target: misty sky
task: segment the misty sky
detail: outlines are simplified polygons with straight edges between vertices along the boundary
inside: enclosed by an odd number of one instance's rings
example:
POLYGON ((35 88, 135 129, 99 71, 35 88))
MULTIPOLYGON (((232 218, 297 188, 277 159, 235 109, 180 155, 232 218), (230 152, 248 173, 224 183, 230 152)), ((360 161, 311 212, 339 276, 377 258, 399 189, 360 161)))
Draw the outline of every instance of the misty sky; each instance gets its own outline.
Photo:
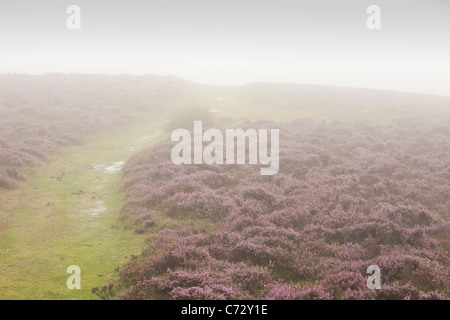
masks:
POLYGON ((132 0, 128 1, 96 0, 0 0, 0 73, 43 73, 48 72, 157 74, 164 75, 170 74, 205 84, 231 85, 252 82, 287 82, 373 88, 450 95, 450 1, 446 0, 309 0, 220 0, 132 0), (81 6, 81 30, 68 30, 66 26, 66 7, 72 4, 81 6), (369 31, 366 26, 367 7, 373 3, 381 7, 381 30, 369 31))

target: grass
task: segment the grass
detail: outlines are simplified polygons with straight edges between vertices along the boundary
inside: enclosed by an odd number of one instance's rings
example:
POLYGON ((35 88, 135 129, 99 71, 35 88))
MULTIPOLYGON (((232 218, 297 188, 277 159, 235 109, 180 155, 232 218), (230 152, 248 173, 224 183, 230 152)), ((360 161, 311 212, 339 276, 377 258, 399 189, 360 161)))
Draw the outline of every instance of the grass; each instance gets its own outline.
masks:
MULTIPOLYGON (((146 234, 139 235, 119 222, 123 194, 119 193, 120 174, 107 174, 95 169, 96 166, 108 166, 118 161, 125 161, 139 150, 145 148, 167 136, 170 132, 163 132, 158 138, 148 139, 156 130, 166 128, 165 121, 174 111, 167 110, 158 114, 142 116, 141 120, 125 127, 107 130, 88 138, 84 145, 61 148, 46 165, 28 170, 26 182, 21 183, 18 189, 0 192, 0 299, 94 299, 91 289, 108 283, 117 277, 116 267, 125 264, 132 255, 138 255, 145 247, 146 234), (71 274, 65 272, 70 265, 78 265, 81 270, 81 290, 71 290, 67 288, 66 281, 71 274), (106 209, 93 218, 87 210, 99 208, 99 200, 106 209)), ((208 109, 215 109, 217 102, 205 96, 201 101, 209 102, 208 109)), ((243 118, 229 117, 229 124, 236 124, 243 118)), ((224 108, 221 115, 236 114, 224 108)), ((190 105, 199 98, 194 96, 187 100, 190 105)), ((168 220, 163 225, 171 224, 168 220)), ((253 111, 249 116, 257 113, 253 111)))
MULTIPOLYGON (((121 173, 109 174, 93 168, 99 165, 107 166, 119 161, 125 161, 136 152, 149 146, 170 133, 165 132, 157 138, 147 139, 155 130, 165 128, 164 120, 174 112, 167 111, 146 116, 129 126, 107 130, 89 138, 84 145, 62 148, 50 163, 38 168, 30 169, 27 182, 21 183, 18 189, 0 192, 0 299, 94 299, 91 289, 108 283, 117 278, 116 267, 125 264, 132 255, 138 255, 145 246, 146 234, 139 235, 119 223, 123 195, 119 191, 121 173), (81 267, 81 290, 69 290, 65 284, 69 275, 65 271, 71 264, 81 267), (86 211, 103 206, 107 209, 94 217, 86 211)), ((366 113, 357 111, 353 116, 341 115, 339 110, 326 110, 305 106, 297 108, 270 108, 267 102, 261 106, 233 94, 233 89, 210 88, 206 91, 189 89, 182 101, 171 101, 172 106, 197 105, 204 108, 218 110, 217 116, 221 127, 233 128, 246 118, 254 121, 261 119, 284 121, 305 117, 319 120, 332 121, 337 118, 349 121, 362 120, 370 122, 379 116, 375 107, 366 113), (216 99, 222 96, 226 99, 216 99)), ((152 231, 157 232, 164 227, 175 228, 188 223, 200 223, 189 219, 177 221, 167 218, 160 217, 161 224, 152 231)), ((380 119, 388 123, 398 117, 395 113, 380 119)), ((210 228, 214 225, 204 225, 210 228)))
POLYGON ((49 164, 32 170, 27 181, 15 190, 4 192, 0 195, 0 299, 93 299, 92 288, 105 284, 116 277, 115 268, 123 264, 134 254, 138 254, 145 246, 145 236, 137 234, 130 230, 124 230, 118 222, 119 213, 122 205, 122 195, 118 192, 121 174, 107 173, 92 168, 98 165, 109 165, 118 161, 126 161, 133 153, 160 140, 164 135, 150 139, 141 139, 151 135, 163 125, 161 119, 154 116, 130 127, 106 131, 90 139, 85 145, 63 148, 49 164), (71 275, 65 272, 70 265, 78 265, 81 269, 81 290, 69 290, 66 285, 67 278, 71 275), (99 208, 99 203, 107 209, 93 216, 86 210, 99 208), (65 173, 60 182, 56 179, 65 173))

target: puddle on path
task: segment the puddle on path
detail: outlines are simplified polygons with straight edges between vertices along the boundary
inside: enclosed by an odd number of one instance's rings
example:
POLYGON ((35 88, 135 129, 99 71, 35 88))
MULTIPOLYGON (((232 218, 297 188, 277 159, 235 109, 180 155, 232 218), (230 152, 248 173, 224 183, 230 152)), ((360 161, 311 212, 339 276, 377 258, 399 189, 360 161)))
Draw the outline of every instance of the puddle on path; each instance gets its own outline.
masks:
MULTIPOLYGON (((108 180, 108 176, 119 173, 124 165, 125 161, 117 161, 110 164, 101 164, 90 167, 101 174, 97 177, 102 178, 97 185, 96 191, 104 191, 106 188, 106 181, 108 180)), ((84 208, 80 208, 80 216, 88 215, 91 217, 97 217, 103 212, 107 210, 107 206, 103 200, 93 200, 93 205, 86 209, 84 208)), ((151 134, 147 136, 140 137, 137 141, 138 146, 131 146, 124 149, 130 152, 134 152, 140 148, 140 144, 148 143, 157 137, 162 134, 163 130, 156 130, 151 134)), ((107 195, 96 194, 100 196, 105 199, 109 196, 107 195)))
POLYGON ((105 173, 116 173, 120 171, 124 163, 124 161, 119 161, 115 162, 111 165, 106 167, 104 170, 105 173))
POLYGON ((103 173, 109 174, 113 174, 119 172, 120 172, 121 169, 124 163, 124 161, 118 161, 108 165, 99 165, 93 166, 93 169, 99 171, 103 173))
MULTIPOLYGON (((87 214, 92 217, 96 217, 107 209, 103 200, 97 200, 96 203, 96 207, 81 210, 81 212, 87 214)), ((83 217, 83 214, 82 215, 83 217)))

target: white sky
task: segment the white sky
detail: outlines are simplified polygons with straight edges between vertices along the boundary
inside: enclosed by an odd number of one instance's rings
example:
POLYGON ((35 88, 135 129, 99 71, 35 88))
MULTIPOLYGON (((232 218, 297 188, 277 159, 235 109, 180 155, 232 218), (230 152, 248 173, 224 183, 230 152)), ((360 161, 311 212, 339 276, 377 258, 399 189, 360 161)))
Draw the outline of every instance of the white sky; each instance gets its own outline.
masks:
POLYGON ((376 1, 356 0, 317 0, 313 1, 287 0, 184 0, 136 1, 40 0, 33 1, 15 0, 0 0, 0 73, 44 73, 49 72, 90 73, 170 74, 205 84, 233 85, 254 82, 287 82, 373 88, 450 95, 450 0, 380 0, 376 1), (381 8, 382 30, 370 31, 366 28, 366 8, 375 1, 381 8), (74 3, 81 7, 81 30, 67 30, 66 25, 66 7, 74 3))

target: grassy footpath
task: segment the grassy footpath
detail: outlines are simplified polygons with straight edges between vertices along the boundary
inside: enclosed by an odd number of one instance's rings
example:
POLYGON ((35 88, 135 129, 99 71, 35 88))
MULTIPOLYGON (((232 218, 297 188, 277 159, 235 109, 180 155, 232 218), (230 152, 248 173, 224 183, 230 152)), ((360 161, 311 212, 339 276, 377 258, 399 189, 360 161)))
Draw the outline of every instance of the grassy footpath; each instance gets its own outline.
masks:
MULTIPOLYGON (((147 116, 129 126, 107 130, 99 134, 88 138, 84 145, 61 148, 50 163, 30 170, 27 181, 14 190, 0 192, 0 299, 95 299, 90 289, 107 283, 118 275, 113 271, 116 267, 122 265, 133 255, 138 255, 145 246, 145 235, 139 235, 130 230, 124 230, 118 222, 123 196, 119 191, 121 172, 115 172, 117 162, 124 162, 136 152, 151 145, 169 133, 163 133, 156 137, 155 132, 164 127, 164 119, 176 115, 173 110, 166 114, 147 116), (70 265, 78 265, 81 269, 81 290, 69 290, 66 285, 67 278, 71 275, 65 272, 70 265)), ((198 104, 221 110, 220 116, 233 114, 238 105, 234 100, 217 101, 210 96, 201 94, 187 99, 183 105, 198 104)), ((243 115, 241 107, 241 120, 245 115, 252 118, 258 113, 256 108, 247 108, 252 111, 243 115)), ((231 123, 239 122, 237 118, 230 117, 231 123)))
MULTIPOLYGON (((147 147, 163 138, 167 133, 156 136, 154 132, 163 127, 163 119, 177 114, 172 110, 169 114, 142 118, 128 127, 109 130, 89 138, 86 144, 61 149, 49 164, 33 169, 27 182, 22 183, 18 189, 0 193, 0 299, 94 299, 91 288, 103 285, 117 276, 113 269, 123 264, 134 254, 138 254, 145 246, 145 236, 124 229, 117 223, 122 203, 122 194, 118 192, 121 174, 116 171, 119 162, 124 162, 137 151, 147 147), (70 275, 65 272, 70 265, 77 265, 82 269, 81 290, 68 290, 65 283, 70 275)), ((216 111, 221 125, 232 128, 245 119, 255 120, 264 119, 287 121, 301 117, 332 121, 337 115, 308 107, 288 109, 284 108, 276 109, 243 103, 237 98, 219 98, 222 92, 210 88, 208 92, 200 91, 196 94, 186 94, 184 103, 171 103, 175 105, 186 106, 197 104, 216 111)), ((359 113, 348 121, 363 118, 371 119, 376 116, 359 113)))
POLYGON ((0 299, 93 299, 92 288, 106 283, 115 277, 114 268, 126 262, 130 255, 139 253, 145 247, 145 239, 132 231, 122 229, 117 220, 120 212, 122 196, 119 192, 120 172, 115 170, 120 166, 117 162, 125 161, 138 150, 147 147, 162 138, 164 134, 155 131, 162 127, 162 117, 143 119, 131 127, 110 130, 90 138, 86 144, 62 149, 51 163, 35 169, 30 178, 15 190, 4 192, 0 195, 0 299), (65 272, 70 265, 78 265, 81 269, 81 290, 69 290, 66 285, 67 278, 71 275, 65 272))

